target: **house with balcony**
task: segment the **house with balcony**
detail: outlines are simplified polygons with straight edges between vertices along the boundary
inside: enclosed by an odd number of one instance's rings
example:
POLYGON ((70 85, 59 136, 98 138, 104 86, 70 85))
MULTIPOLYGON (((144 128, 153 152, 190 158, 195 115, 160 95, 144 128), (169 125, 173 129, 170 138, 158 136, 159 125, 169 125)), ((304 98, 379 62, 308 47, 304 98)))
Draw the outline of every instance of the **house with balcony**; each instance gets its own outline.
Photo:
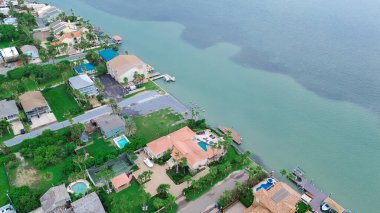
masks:
POLYGON ((0 49, 0 62, 5 62, 7 63, 17 61, 19 57, 19 54, 16 48, 17 47, 10 47, 6 48, 0 49))
POLYGON ((91 96, 95 96, 99 94, 98 90, 95 84, 92 80, 87 74, 82 74, 84 75, 80 75, 69 78, 69 83, 71 87, 75 90, 79 90, 79 92, 85 95, 91 96))
POLYGON ((30 121, 32 117, 40 117, 42 114, 49 113, 51 110, 47 102, 40 91, 30 91, 32 92, 27 92, 23 94, 19 97, 21 105, 26 115, 28 120, 30 121))

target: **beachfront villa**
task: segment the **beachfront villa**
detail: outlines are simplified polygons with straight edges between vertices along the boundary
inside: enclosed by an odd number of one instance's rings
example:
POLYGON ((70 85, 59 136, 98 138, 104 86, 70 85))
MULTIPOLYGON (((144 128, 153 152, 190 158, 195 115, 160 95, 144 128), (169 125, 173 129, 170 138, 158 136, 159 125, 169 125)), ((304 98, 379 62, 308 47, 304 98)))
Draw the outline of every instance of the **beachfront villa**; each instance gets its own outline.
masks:
POLYGON ((113 114, 109 115, 104 115, 96 119, 96 124, 98 128, 99 128, 105 138, 110 138, 123 133, 125 132, 125 122, 120 116, 113 114))
POLYGON ((6 100, 1 100, 0 103, 0 120, 5 120, 10 122, 18 119, 19 117, 19 112, 15 101, 13 100, 8 101, 6 100))
POLYGON ((16 48, 17 47, 10 47, 6 48, 0 49, 0 62, 5 62, 7 63, 17 61, 19 57, 19 54, 16 48))
POLYGON ((77 90, 82 94, 90 96, 95 96, 99 94, 98 90, 95 84, 92 80, 87 74, 82 74, 84 75, 80 75, 69 78, 69 85, 75 90, 77 90))
POLYGON ((124 83, 124 79, 127 78, 129 83, 130 82, 136 79, 134 79, 134 75, 135 73, 142 74, 146 77, 147 77, 148 71, 148 65, 146 64, 136 56, 134 55, 120 55, 107 62, 107 66, 108 72, 114 79, 120 83, 124 83))
POLYGON ((190 128, 186 126, 172 133, 157 139, 147 144, 143 151, 152 159, 157 159, 162 157, 168 150, 171 151, 171 158, 168 162, 169 166, 173 166, 177 164, 183 157, 187 159, 187 163, 191 171, 197 170, 207 165, 207 164, 220 158, 224 153, 222 149, 217 149, 212 146, 220 140, 209 131, 203 131, 197 134, 198 133, 193 132, 190 128))
POLYGON ((75 31, 77 32, 65 33, 59 38, 57 42, 51 42, 51 45, 56 46, 54 45, 59 45, 63 43, 65 43, 69 46, 73 46, 81 42, 81 32, 79 31, 75 31))
POLYGON ((257 185, 253 189, 254 196, 255 198, 252 206, 245 210, 245 213, 256 213, 260 212, 275 213, 290 213, 295 212, 296 205, 301 199, 301 195, 285 183, 281 182, 277 182, 272 178, 268 178, 257 185))
POLYGON ((29 121, 33 116, 39 117, 43 114, 48 113, 51 111, 49 106, 47 102, 40 91, 31 91, 23 94, 19 97, 21 105, 29 121))

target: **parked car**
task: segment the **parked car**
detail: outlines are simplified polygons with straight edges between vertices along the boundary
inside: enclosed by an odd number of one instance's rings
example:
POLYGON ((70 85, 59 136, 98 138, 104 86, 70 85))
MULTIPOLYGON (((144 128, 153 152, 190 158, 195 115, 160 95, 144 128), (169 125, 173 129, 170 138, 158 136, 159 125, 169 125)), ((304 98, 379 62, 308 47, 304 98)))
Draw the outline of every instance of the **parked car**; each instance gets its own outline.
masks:
POLYGON ((147 158, 146 159, 145 157, 144 162, 149 168, 152 168, 154 164, 147 158))

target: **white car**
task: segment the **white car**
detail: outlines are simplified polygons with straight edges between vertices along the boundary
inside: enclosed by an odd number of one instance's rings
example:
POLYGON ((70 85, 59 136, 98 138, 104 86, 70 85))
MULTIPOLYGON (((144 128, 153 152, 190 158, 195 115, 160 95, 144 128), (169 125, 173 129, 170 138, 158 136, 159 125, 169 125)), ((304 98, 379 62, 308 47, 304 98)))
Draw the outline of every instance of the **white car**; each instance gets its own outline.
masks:
POLYGON ((144 162, 149 168, 152 168, 154 164, 149 160, 151 159, 146 158, 145 157, 144 162))

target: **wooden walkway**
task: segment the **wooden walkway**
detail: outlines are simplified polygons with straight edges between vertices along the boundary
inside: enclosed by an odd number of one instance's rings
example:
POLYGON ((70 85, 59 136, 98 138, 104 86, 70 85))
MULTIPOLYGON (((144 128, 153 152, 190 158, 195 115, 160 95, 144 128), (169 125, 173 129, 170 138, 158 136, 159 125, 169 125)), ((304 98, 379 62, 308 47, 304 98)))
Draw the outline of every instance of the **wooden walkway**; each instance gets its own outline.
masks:
POLYGON ((240 136, 235 130, 221 126, 216 127, 224 134, 230 133, 234 142, 239 145, 242 143, 242 138, 240 136))

